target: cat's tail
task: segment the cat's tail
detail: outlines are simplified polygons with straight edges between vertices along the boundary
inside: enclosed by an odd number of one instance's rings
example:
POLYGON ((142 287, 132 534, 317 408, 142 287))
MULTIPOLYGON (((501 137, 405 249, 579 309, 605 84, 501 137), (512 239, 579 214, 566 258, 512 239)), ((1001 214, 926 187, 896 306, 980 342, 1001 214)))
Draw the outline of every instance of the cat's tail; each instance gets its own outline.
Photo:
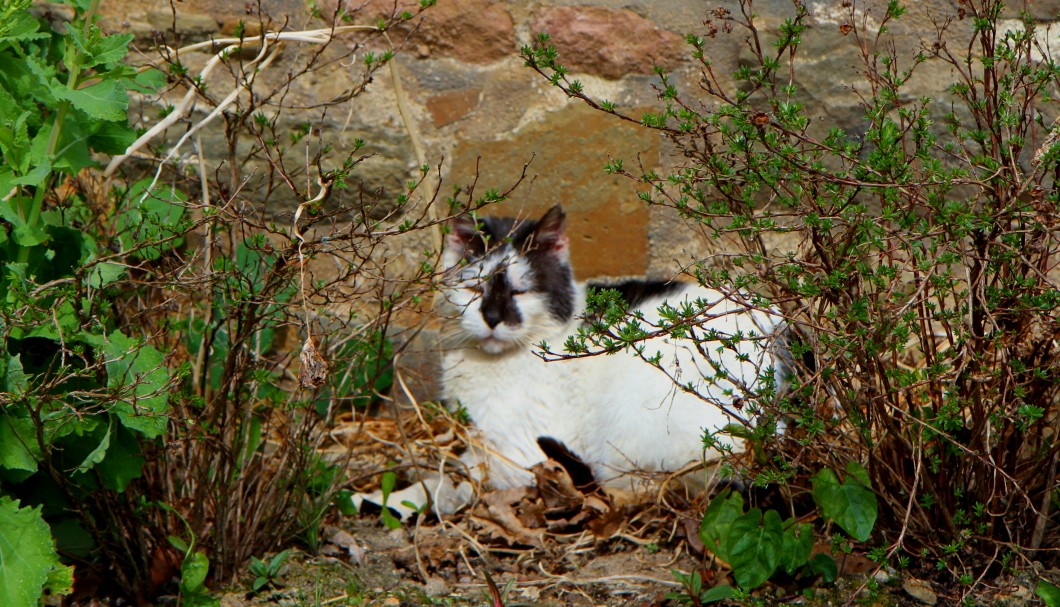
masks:
POLYGON ((580 457, 569 449, 563 442, 548 436, 542 436, 537 439, 538 445, 546 456, 561 465, 568 474, 575 488, 586 494, 594 492, 599 488, 592 470, 580 457))

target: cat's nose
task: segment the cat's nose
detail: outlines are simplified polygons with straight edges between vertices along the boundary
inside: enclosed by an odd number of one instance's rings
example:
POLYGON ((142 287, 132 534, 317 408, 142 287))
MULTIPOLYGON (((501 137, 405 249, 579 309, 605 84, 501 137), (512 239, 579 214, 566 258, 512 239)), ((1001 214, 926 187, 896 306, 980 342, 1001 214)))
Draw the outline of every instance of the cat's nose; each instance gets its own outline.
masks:
POLYGON ((492 306, 487 306, 482 309, 482 315, 484 320, 490 329, 494 328, 503 321, 503 312, 492 306))

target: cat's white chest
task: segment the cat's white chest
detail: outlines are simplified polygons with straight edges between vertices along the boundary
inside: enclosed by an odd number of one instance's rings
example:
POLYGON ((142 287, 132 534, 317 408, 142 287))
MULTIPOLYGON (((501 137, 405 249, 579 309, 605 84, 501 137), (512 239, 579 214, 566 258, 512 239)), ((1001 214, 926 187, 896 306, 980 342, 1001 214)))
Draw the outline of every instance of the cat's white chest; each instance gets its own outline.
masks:
POLYGON ((452 405, 462 406, 473 422, 478 444, 470 446, 474 454, 464 459, 468 464, 487 466, 489 479, 497 487, 526 485, 533 480, 527 468, 545 459, 536 441, 540 436, 551 436, 574 448, 573 442, 585 425, 588 405, 577 387, 579 380, 577 367, 558 362, 545 362, 528 349, 501 356, 495 356, 472 350, 458 350, 445 355, 443 383, 446 397, 452 405))

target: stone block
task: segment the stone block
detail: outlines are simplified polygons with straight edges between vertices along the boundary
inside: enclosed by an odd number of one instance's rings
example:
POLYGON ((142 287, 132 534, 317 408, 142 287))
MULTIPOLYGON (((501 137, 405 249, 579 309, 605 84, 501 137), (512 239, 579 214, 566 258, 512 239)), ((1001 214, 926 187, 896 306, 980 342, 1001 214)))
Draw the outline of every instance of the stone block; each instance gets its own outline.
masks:
MULTIPOLYGON (((410 45, 420 57, 429 57, 437 54, 474 64, 490 63, 517 52, 514 23, 505 3, 492 0, 449 0, 438 4, 425 11, 422 15, 395 27, 399 39, 407 37, 410 45)), ((352 14, 355 23, 372 23, 380 17, 405 11, 416 14, 419 4, 416 0, 346 0, 344 7, 352 14)))
POLYGON ((426 105, 432 117, 433 123, 436 128, 444 127, 465 117, 477 108, 482 90, 476 87, 440 93, 427 98, 426 105))
POLYGON ((571 239, 572 262, 578 277, 642 275, 647 269, 647 208, 636 196, 635 184, 622 177, 605 175, 603 168, 611 153, 624 158, 628 166, 636 164, 638 157, 648 168, 658 164, 659 140, 655 133, 578 105, 569 105, 501 140, 458 141, 454 149, 450 184, 464 186, 473 182, 478 169, 476 195, 481 196, 487 188, 506 189, 515 181, 531 158, 526 181, 505 202, 488 208, 484 213, 535 218, 554 204, 563 204, 568 213, 568 229, 571 239))
POLYGON ((584 72, 615 80, 631 73, 650 74, 656 64, 672 70, 683 56, 684 44, 682 37, 672 32, 660 28, 654 23, 629 10, 587 6, 575 7, 557 6, 542 8, 534 14, 530 27, 532 33, 548 33, 559 54, 559 62, 574 72, 584 72))

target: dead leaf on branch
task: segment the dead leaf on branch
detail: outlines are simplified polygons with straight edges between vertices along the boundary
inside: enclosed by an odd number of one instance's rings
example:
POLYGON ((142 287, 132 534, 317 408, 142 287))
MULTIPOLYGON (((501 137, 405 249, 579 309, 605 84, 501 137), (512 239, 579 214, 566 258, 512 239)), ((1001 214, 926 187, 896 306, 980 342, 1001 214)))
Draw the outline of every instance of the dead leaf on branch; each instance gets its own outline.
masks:
POLYGON ((329 369, 329 365, 327 361, 317 348, 311 335, 304 342, 300 358, 302 364, 299 374, 299 385, 305 389, 317 389, 325 383, 329 369))

